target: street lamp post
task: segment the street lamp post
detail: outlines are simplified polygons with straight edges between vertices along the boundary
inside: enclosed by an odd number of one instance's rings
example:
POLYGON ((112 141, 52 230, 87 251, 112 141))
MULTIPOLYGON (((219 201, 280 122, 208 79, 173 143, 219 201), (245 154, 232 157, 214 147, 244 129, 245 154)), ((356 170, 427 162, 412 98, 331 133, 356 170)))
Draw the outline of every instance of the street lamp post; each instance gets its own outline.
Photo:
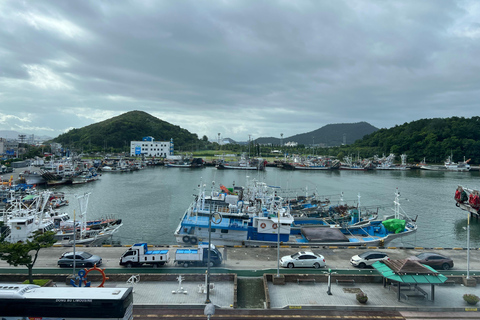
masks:
POLYGON ((466 279, 469 280, 470 278, 469 268, 470 260, 470 214, 468 211, 467 216, 467 227, 463 227, 463 229, 467 231, 467 274, 466 279))
POLYGON ((207 282, 206 295, 206 299, 205 303, 209 304, 211 303, 209 295, 210 279, 210 266, 211 252, 210 248, 211 244, 211 224, 212 214, 211 207, 212 203, 210 203, 209 210, 209 218, 208 229, 209 233, 208 242, 207 263, 207 282))
POLYGON ((76 220, 75 209, 74 212, 73 229, 73 279, 75 279, 76 260, 76 220))
MULTIPOLYGON (((277 211, 277 216, 278 220, 277 227, 277 277, 280 277, 279 271, 280 261, 280 223, 280 213, 281 212, 277 211)), ((274 197, 274 201, 275 201, 276 195, 275 193, 274 197)), ((278 207, 277 209, 279 210, 278 207)))
POLYGON ((470 215, 471 215, 468 211, 467 228, 467 276, 466 278, 467 280, 470 279, 469 272, 470 254, 470 215))
POLYGON ((210 304, 211 303, 209 295, 210 291, 210 274, 211 254, 211 230, 212 212, 213 192, 213 190, 215 182, 212 182, 211 193, 211 197, 209 207, 209 215, 208 230, 209 238, 208 236, 207 267, 207 278, 206 299, 205 304, 210 304))

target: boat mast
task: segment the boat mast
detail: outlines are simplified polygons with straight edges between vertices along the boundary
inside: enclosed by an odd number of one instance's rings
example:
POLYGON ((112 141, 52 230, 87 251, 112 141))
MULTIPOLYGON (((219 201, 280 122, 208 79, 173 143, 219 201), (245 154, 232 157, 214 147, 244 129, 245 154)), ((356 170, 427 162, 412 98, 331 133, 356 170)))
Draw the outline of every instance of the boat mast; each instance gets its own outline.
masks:
POLYGON ((361 197, 359 192, 357 196, 358 198, 358 222, 362 221, 361 220, 361 216, 360 205, 361 201, 360 203, 360 199, 361 197))
POLYGON ((400 194, 397 187, 395 194, 395 198, 394 202, 395 206, 395 219, 399 219, 400 214, 399 210, 400 206, 399 199, 400 194))
MULTIPOLYGON (((80 239, 84 239, 86 234, 86 224, 87 226, 86 220, 86 216, 88 204, 89 196, 92 193, 84 193, 86 194, 80 196, 76 196, 79 201, 80 215, 81 220, 80 223, 80 239)), ((74 224, 74 234, 76 231, 76 227, 74 224)))

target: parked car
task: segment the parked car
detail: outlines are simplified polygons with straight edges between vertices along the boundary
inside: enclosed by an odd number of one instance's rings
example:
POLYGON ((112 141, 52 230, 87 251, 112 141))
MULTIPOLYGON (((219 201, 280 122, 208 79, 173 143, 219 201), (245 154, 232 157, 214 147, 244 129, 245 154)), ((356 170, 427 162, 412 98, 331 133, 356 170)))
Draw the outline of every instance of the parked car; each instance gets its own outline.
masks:
POLYGON ((354 255, 351 259, 350 262, 353 266, 361 268, 365 268, 367 266, 371 266, 375 261, 389 260, 389 258, 387 254, 383 252, 372 251, 368 251, 362 253, 358 255, 354 255))
POLYGON ((280 259, 280 265, 283 267, 293 268, 296 267, 311 267, 318 268, 327 266, 325 260, 322 255, 316 254, 312 252, 299 252, 292 255, 285 256, 280 259))
POLYGON ((74 258, 75 256, 75 263, 76 267, 92 267, 96 264, 99 267, 102 263, 102 258, 99 256, 91 254, 87 252, 77 251, 74 256, 73 252, 66 252, 62 254, 57 263, 59 267, 72 267, 73 265, 74 258))
POLYGON ((426 265, 433 267, 431 268, 447 270, 453 268, 454 264, 453 260, 450 258, 436 253, 426 252, 425 253, 421 253, 416 256, 413 256, 408 259, 413 260, 414 260, 426 265))

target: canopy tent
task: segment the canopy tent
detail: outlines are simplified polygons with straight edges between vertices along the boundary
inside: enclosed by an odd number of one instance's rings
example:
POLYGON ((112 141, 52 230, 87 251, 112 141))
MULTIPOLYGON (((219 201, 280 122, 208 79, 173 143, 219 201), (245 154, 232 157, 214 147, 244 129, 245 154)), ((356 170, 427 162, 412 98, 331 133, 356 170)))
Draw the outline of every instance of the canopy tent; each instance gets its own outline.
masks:
POLYGON ((429 266, 421 264, 417 261, 405 259, 403 260, 377 261, 372 265, 384 278, 397 283, 398 285, 398 300, 400 300, 401 294, 401 284, 405 284, 417 286, 419 284, 431 284, 431 300, 434 301, 434 285, 444 283, 448 278, 435 270, 429 266))

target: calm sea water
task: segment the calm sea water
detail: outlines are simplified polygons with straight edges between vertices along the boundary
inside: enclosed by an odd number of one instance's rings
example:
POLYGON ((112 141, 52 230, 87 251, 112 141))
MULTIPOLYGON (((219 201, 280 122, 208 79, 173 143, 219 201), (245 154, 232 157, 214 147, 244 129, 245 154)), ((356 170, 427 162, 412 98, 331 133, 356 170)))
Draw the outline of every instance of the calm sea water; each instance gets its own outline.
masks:
MULTIPOLYGON (((124 225, 113 238, 114 243, 128 244, 143 242, 155 245, 175 244, 173 233, 186 209, 193 200, 193 195, 198 193, 198 184, 203 183, 210 187, 214 180, 216 185, 223 184, 228 187, 234 184, 238 186, 246 185, 249 180, 253 179, 301 193, 300 189, 308 188, 309 193, 315 192, 321 195, 338 195, 343 191, 345 200, 357 200, 357 194, 361 195, 361 205, 369 205, 384 204, 393 207, 394 194, 397 187, 401 195, 401 206, 410 217, 414 218, 418 215, 418 230, 415 235, 404 237, 391 242, 388 246, 457 247, 466 247, 467 239, 467 213, 456 207, 453 199, 455 190, 458 185, 474 188, 480 187, 479 172, 441 172, 417 170, 399 171, 377 171, 365 172, 345 171, 317 172, 289 171, 276 168, 268 168, 263 172, 252 172, 229 170, 218 170, 211 167, 200 169, 154 167, 131 173, 104 173, 98 181, 89 184, 59 187, 58 190, 66 192, 70 205, 63 210, 71 212, 80 210, 75 195, 90 193, 88 208, 88 220, 113 214, 124 221, 124 225)), ((480 223, 473 218, 470 223, 471 237, 471 247, 480 247, 480 223)))

